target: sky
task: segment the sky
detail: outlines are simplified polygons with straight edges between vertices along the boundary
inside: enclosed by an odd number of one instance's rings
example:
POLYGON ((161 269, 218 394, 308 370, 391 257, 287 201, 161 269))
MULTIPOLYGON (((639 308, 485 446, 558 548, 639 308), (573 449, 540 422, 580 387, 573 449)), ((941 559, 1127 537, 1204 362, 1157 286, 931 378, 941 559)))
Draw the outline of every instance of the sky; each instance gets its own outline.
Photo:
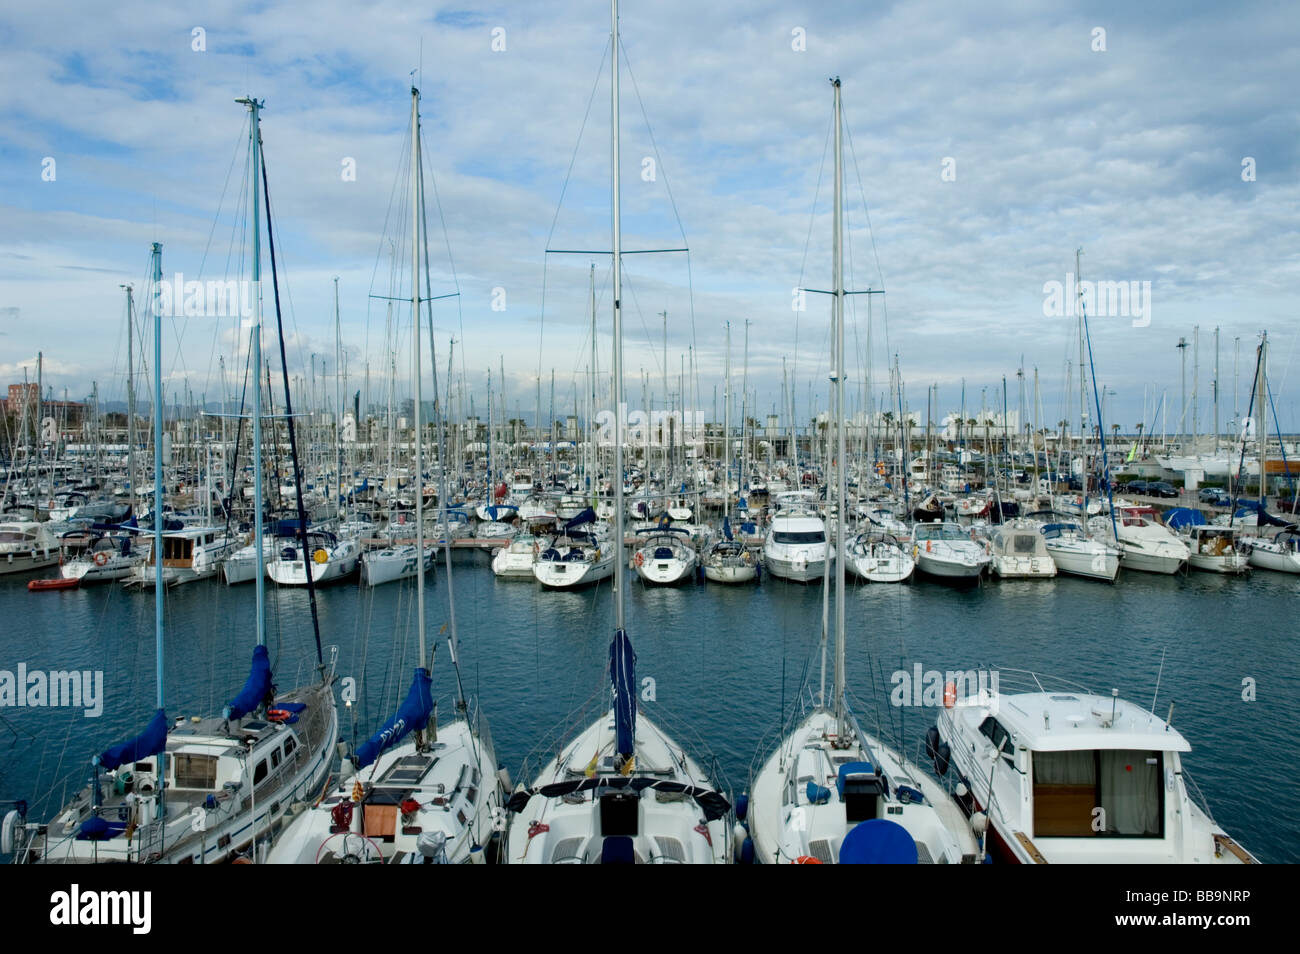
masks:
MULTIPOLYGON (((1108 425, 1176 433, 1184 412, 1180 339, 1186 339, 1187 405, 1196 380, 1199 432, 1213 428, 1214 329, 1219 328, 1220 426, 1246 405, 1260 331, 1269 332, 1269 378, 1283 430, 1298 431, 1295 362, 1300 255, 1296 88, 1300 85, 1300 18, 1289 3, 1208 4, 694 3, 664 0, 620 5, 622 240, 624 250, 690 249, 624 256, 624 347, 628 404, 662 406, 666 332, 668 389, 710 416, 723 389, 728 322, 735 392, 744 374, 757 414, 779 413, 787 374, 799 422, 826 406, 831 298, 809 293, 800 312, 793 289, 832 287, 832 75, 842 78, 846 289, 886 293, 846 299, 848 392, 892 405, 887 368, 897 360, 909 409, 923 408, 932 385, 942 414, 1001 406, 1003 377, 1014 412, 1024 368, 1027 421, 1035 418, 1032 384, 1037 372, 1042 427, 1079 414, 1077 322, 1052 310, 1052 284, 1072 281, 1076 248, 1084 281, 1124 283, 1131 301, 1097 295, 1089 320, 1092 359, 1108 425)), ((476 6, 317 2, 311 9, 268 3, 7 5, 0 14, 0 386, 34 376, 37 352, 55 396, 125 398, 125 283, 147 296, 151 242, 162 242, 164 279, 219 280, 248 278, 247 110, 236 98, 259 98, 288 359, 300 402, 334 401, 336 276, 347 391, 375 404, 410 392, 410 308, 383 298, 410 296, 410 85, 420 87, 430 278, 435 342, 444 387, 449 348, 454 382, 483 418, 489 377, 511 416, 548 415, 553 372, 556 417, 582 407, 590 362, 589 268, 595 264, 599 370, 611 367, 609 4, 563 0, 476 6)), ((239 392, 246 340, 237 315, 165 318, 162 363, 167 394, 213 401, 239 392)), ((147 306, 137 301, 146 364, 153 366, 147 306)))

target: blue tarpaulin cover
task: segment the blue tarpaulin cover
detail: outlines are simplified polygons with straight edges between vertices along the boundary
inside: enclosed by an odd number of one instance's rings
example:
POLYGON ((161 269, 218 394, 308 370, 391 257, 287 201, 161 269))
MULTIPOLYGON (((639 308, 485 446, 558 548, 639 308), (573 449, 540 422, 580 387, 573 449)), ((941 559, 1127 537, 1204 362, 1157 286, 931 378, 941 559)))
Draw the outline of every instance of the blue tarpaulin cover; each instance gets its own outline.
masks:
POLYGON ((1197 508, 1172 508, 1164 513, 1165 524, 1169 529, 1176 530, 1186 526, 1202 526, 1207 524, 1204 514, 1197 508))
POLYGON ((433 709, 430 674, 425 668, 417 668, 408 695, 394 716, 377 732, 357 749, 357 767, 362 768, 370 764, 385 750, 398 742, 414 729, 421 729, 427 724, 433 709))
POLYGON ((145 730, 135 738, 111 747, 98 756, 98 763, 107 770, 113 770, 124 764, 131 763, 164 750, 167 736, 168 723, 163 709, 158 709, 145 730))
POLYGON ((266 697, 271 688, 271 670, 267 648, 263 645, 254 646, 250 673, 244 686, 236 698, 229 703, 223 715, 227 719, 237 719, 257 708, 266 697))
POLYGON ((916 844, 907 830, 894 821, 876 818, 861 822, 846 835, 841 844, 839 858, 840 864, 918 864, 918 854, 916 844))

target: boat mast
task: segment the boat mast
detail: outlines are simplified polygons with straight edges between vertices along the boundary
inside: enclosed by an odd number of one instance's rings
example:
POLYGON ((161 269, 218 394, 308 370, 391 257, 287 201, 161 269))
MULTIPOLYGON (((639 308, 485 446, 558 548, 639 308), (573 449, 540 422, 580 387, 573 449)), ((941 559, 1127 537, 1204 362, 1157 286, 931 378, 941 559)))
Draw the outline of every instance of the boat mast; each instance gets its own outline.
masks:
POLYGON ((836 468, 837 518, 835 560, 836 641, 835 658, 835 714, 838 738, 844 739, 847 733, 845 697, 845 576, 844 562, 846 517, 845 513, 846 477, 844 464, 845 441, 842 400, 843 396, 844 360, 842 248, 842 170, 841 85, 837 77, 831 81, 834 89, 834 144, 835 154, 833 234, 833 308, 835 364, 832 380, 834 385, 836 424, 836 468))
MULTIPOLYGON (((592 427, 592 422, 597 406, 597 378, 598 372, 595 282, 594 277, 595 269, 594 263, 589 266, 589 309, 591 317, 591 365, 589 371, 589 402, 587 422, 587 464, 586 481, 589 500, 594 507, 598 501, 599 487, 597 476, 599 469, 599 453, 592 427)), ((621 545, 617 552, 621 553, 621 545)))
POLYGON ((724 391, 724 423, 723 484, 723 510, 724 520, 728 516, 729 506, 729 482, 731 457, 729 436, 731 399, 730 382, 731 377, 730 324, 728 320, 725 324, 726 332, 725 380, 724 391))
MULTIPOLYGON (((153 558, 155 566, 155 646, 156 668, 156 701, 159 712, 165 711, 164 677, 164 648, 163 517, 162 503, 164 486, 162 459, 163 424, 161 410, 162 399, 161 366, 162 349, 161 344, 162 315, 161 294, 162 269, 161 262, 161 243, 153 242, 152 247, 153 272, 154 356, 154 423, 155 432, 154 469, 154 508, 153 558)), ((165 851, 166 823, 166 784, 158 787, 158 819, 160 826, 159 852, 165 851)), ((98 770, 95 783, 98 787, 98 770)), ((159 765, 164 760, 160 754, 159 765)))
POLYGON ((1262 513, 1267 507, 1267 474, 1268 408, 1267 371, 1267 332, 1263 332, 1260 339, 1257 378, 1258 387, 1256 425, 1256 436, 1258 444, 1259 486, 1259 497, 1262 513))
POLYGON ((163 422, 160 411, 162 399, 161 378, 161 254, 162 244, 155 242, 152 246, 154 297, 154 437, 155 443, 154 466, 154 511, 153 558, 155 566, 155 612, 157 709, 165 709, 163 673, 163 513, 162 504, 164 483, 163 479, 162 454, 163 422))
MULTIPOLYGON (((413 318, 412 363, 414 403, 413 413, 415 436, 414 463, 417 582, 417 610, 418 660, 421 667, 425 665, 426 646, 423 512, 424 503, 423 479, 420 334, 419 253, 420 199, 419 90, 412 86, 411 125, 412 144, 411 149, 412 240, 411 256, 412 284, 411 302, 413 318)), ((450 529, 444 525, 444 531, 450 539, 450 529)))
MULTIPOLYGON (((262 365, 261 340, 262 305, 260 283, 260 203, 257 179, 260 168, 260 123, 259 112, 264 104, 251 97, 245 97, 235 101, 248 107, 250 114, 251 164, 253 185, 251 190, 253 312, 250 331, 251 367, 258 370, 254 373, 253 431, 252 441, 254 469, 254 547, 260 561, 264 556, 262 445, 262 390, 259 378, 262 365)), ((256 645, 263 645, 265 641, 265 571, 255 574, 256 598, 256 645)), ((161 441, 161 430, 155 438, 161 441)))
POLYGON ((336 502, 336 516, 342 520, 342 500, 341 485, 342 475, 341 430, 343 415, 342 382, 341 374, 342 365, 341 333, 339 307, 338 277, 334 277, 336 342, 335 389, 336 416, 334 421, 335 427, 336 502))
POLYGON ((134 332, 132 286, 128 284, 123 286, 127 291, 128 356, 128 375, 127 390, 128 420, 127 424, 128 444, 127 461, 131 511, 134 515, 136 498, 135 463, 136 438, 135 429, 135 418, 136 412, 134 382, 134 332))
POLYGON ((617 0, 611 0, 612 45, 611 115, 612 137, 612 249, 613 271, 612 293, 613 301, 613 401, 615 417, 613 487, 615 507, 616 558, 614 562, 615 614, 616 632, 625 632, 625 592, 624 509, 623 484, 624 462, 623 457, 624 393, 622 343, 621 290, 620 147, 619 140, 619 45, 617 0))

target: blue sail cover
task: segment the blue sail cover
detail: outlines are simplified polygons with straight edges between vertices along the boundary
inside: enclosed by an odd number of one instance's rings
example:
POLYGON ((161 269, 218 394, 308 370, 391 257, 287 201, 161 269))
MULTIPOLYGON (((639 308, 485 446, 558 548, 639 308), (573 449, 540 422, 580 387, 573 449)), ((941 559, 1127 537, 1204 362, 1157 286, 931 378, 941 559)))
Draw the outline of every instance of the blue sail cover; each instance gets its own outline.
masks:
POLYGON ((168 725, 164 710, 159 708, 145 730, 135 738, 111 747, 98 756, 98 764, 105 769, 110 771, 124 765, 163 751, 165 747, 168 725))
POLYGON ((637 705, 636 698, 635 669, 636 656, 629 638, 624 630, 618 630, 610 647, 610 674, 615 690, 615 704, 616 748, 619 755, 630 756, 634 751, 634 731, 637 705))
POLYGON ((722 526, 722 530, 725 540, 730 541, 734 540, 732 529, 728 517, 724 516, 722 526))
POLYGON ((225 719, 237 719, 250 712, 254 711, 266 697, 271 688, 271 670, 267 648, 263 645, 254 646, 250 673, 244 686, 236 698, 228 704, 223 714, 225 719))
POLYGON ((1282 527, 1293 525, 1267 512, 1263 506, 1257 501, 1238 499, 1236 503, 1238 509, 1234 512, 1234 518, 1239 519, 1253 515, 1257 516, 1258 525, 1282 527))
POLYGON ((591 507, 587 507, 563 525, 565 531, 590 523, 594 523, 596 519, 595 511, 591 507))
POLYGON ((421 729, 427 724, 433 709, 430 674, 425 668, 416 668, 413 682, 406 698, 392 719, 357 749, 356 768, 363 768, 371 763, 386 749, 398 742, 414 729, 421 729))

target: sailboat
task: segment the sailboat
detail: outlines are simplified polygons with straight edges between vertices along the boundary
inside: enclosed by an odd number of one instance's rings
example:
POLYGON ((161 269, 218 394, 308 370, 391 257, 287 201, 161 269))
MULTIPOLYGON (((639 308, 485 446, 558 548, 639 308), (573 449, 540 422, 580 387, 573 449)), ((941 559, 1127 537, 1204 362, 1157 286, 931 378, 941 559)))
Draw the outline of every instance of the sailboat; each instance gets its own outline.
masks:
POLYGON ((591 584, 611 577, 619 548, 613 537, 601 542, 595 530, 596 517, 594 509, 588 507, 564 523, 560 531, 544 545, 532 566, 533 575, 543 587, 554 589, 573 589, 591 584))
MULTIPOLYGON (((457 709, 462 718, 439 728, 432 693, 431 666, 426 667, 425 574, 415 573, 418 657, 409 693, 395 714, 344 762, 336 788, 288 826, 269 859, 274 863, 326 864, 385 863, 420 864, 484 862, 484 849, 503 813, 495 749, 481 714, 469 711, 458 668, 450 540, 444 538, 451 632, 448 641, 458 689, 457 709)), ((417 552, 425 552, 423 473, 422 382, 420 347, 420 226, 423 221, 419 104, 419 90, 412 87, 412 280, 414 412, 415 526, 417 552)), ((439 504, 446 524, 446 466, 441 466, 439 504)))
MULTIPOLYGON (((824 684, 826 632, 823 628, 823 683, 818 704, 786 735, 755 776, 743 817, 749 832, 738 831, 744 857, 750 855, 744 844, 752 839, 753 856, 764 863, 959 863, 976 861, 978 851, 974 834, 957 806, 931 777, 861 729, 847 702, 845 677, 845 560, 835 558, 834 678, 829 706, 824 684)), ((847 460, 843 395, 844 353, 842 258, 841 88, 839 78, 833 79, 835 149, 833 260, 834 417, 836 434, 836 496, 839 514, 845 513, 847 460)), ((846 520, 838 523, 836 553, 845 553, 846 520)))
POLYGON ((731 398, 730 323, 727 322, 726 380, 724 403, 724 447, 722 489, 722 505, 723 517, 721 539, 708 548, 701 559, 705 578, 713 582, 739 584, 757 580, 759 559, 744 543, 735 539, 728 513, 730 506, 730 420, 731 398))
MULTIPOLYGON (((291 807, 319 790, 328 770, 339 730, 333 692, 335 652, 326 666, 317 639, 319 681, 285 692, 277 692, 265 639, 265 577, 257 576, 256 640, 248 680, 219 716, 169 724, 166 714, 163 675, 164 623, 164 560, 152 562, 154 576, 157 709, 140 735, 105 750, 93 759, 94 777, 48 825, 29 825, 19 817, 4 825, 8 850, 14 850, 16 863, 149 862, 199 864, 238 860, 250 852, 256 861, 259 840, 265 843, 291 807)), ((154 320, 154 549, 161 553, 164 539, 161 390, 161 244, 153 243, 154 320)), ((253 177, 251 214, 254 288, 260 287, 260 255, 258 173, 261 169, 260 102, 249 97, 238 101, 249 109, 253 177)), ((261 297, 256 295, 250 338, 252 368, 261 367, 261 297)), ((257 546, 261 546, 262 454, 254 453, 257 546)), ((253 413, 254 447, 261 449, 261 388, 257 388, 253 413)))
MULTIPOLYGON (((515 790, 507 805, 512 817, 507 837, 506 862, 513 864, 636 864, 725 863, 731 860, 725 820, 731 806, 699 765, 669 736, 638 709, 634 651, 624 623, 628 570, 622 556, 614 561, 614 633, 609 652, 609 673, 614 705, 568 743, 538 773, 531 787, 515 790)), ((617 0, 611 0, 612 56, 612 119, 613 405, 620 408, 624 399, 621 296, 621 239, 619 157, 619 44, 617 0)), ((613 481, 615 546, 620 548, 625 526, 624 469, 624 421, 615 423, 613 481)))

